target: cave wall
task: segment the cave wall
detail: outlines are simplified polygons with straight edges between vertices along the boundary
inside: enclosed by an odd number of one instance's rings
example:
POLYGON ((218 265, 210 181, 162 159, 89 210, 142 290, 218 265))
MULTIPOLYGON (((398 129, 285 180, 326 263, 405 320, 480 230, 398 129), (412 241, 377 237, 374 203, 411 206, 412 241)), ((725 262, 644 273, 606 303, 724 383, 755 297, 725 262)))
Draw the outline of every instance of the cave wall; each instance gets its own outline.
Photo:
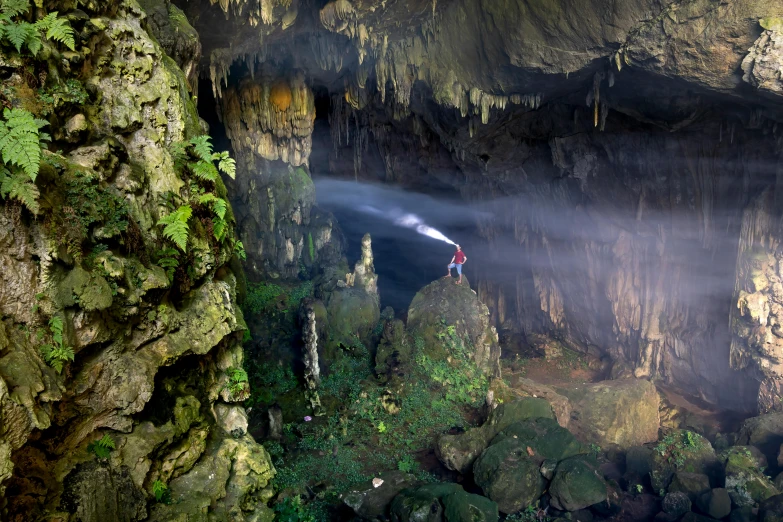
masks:
POLYGON ((35 186, 40 192, 37 213, 6 194, 0 202, 0 500, 2 520, 190 520, 206 516, 237 520, 264 515, 271 492, 267 487, 275 471, 265 450, 247 434, 247 416, 240 404, 248 390, 227 387, 233 371, 243 366, 242 335, 246 328, 237 301, 236 227, 228 205, 224 241, 214 235, 212 212, 194 202, 198 193, 205 191, 222 200, 226 193, 221 179, 201 185, 176 164, 171 145, 204 134, 184 68, 198 61, 200 47, 183 15, 164 1, 153 23, 135 0, 100 2, 43 2, 48 13, 57 9, 75 28, 75 51, 64 52, 53 45, 37 61, 0 48, 4 79, 2 100, 6 107, 24 108, 46 119, 54 141, 44 153, 35 186), (158 220, 186 202, 194 206, 185 250, 165 240, 158 220), (75 352, 59 371, 45 360, 45 343, 59 343, 53 319, 61 323, 61 342, 75 352), (84 101, 56 100, 48 113, 44 93, 62 86, 84 86, 84 101), (156 502, 155 481, 165 483, 174 503, 156 502), (106 435, 112 443, 104 456, 91 449, 106 435), (176 268, 161 261, 166 256, 179 258, 176 268))

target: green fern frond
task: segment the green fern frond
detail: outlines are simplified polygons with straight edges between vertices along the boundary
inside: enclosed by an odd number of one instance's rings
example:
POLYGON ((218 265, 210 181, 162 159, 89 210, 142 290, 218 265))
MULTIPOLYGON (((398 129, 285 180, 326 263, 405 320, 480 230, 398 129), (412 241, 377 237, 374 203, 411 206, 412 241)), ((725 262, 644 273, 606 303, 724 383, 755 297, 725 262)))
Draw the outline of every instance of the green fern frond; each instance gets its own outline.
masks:
POLYGON ((218 172, 213 163, 201 160, 197 162, 190 164, 192 170, 195 175, 199 178, 205 180, 212 181, 212 182, 216 181, 218 176, 218 172))
POLYGON ((176 169, 180 170, 185 167, 187 156, 187 152, 188 142, 178 141, 176 142, 172 142, 169 146, 169 152, 171 155, 176 169))
POLYGON ((53 40, 61 43, 71 50, 75 50, 74 30, 65 18, 58 18, 58 12, 55 11, 49 14, 35 24, 36 28, 46 31, 45 35, 48 40, 53 40))
POLYGON ((212 145, 210 142, 210 136, 206 135, 202 135, 192 138, 190 141, 197 156, 202 160, 211 164, 213 159, 212 154, 212 145))
POLYGON ((236 161, 232 158, 229 157, 227 152, 223 152, 225 156, 220 158, 218 167, 220 171, 227 175, 232 179, 236 179, 236 161))
POLYGON ((40 128, 48 123, 35 118, 31 113, 22 109, 8 109, 4 110, 5 122, 0 121, 0 151, 4 163, 21 167, 29 176, 31 180, 35 181, 39 169, 41 152, 40 139, 40 128))
POLYGON ((106 434, 103 437, 88 444, 87 450, 93 453, 100 458, 107 458, 110 456, 110 452, 116 448, 115 442, 110 435, 106 434))
POLYGON ((227 229, 227 222, 223 219, 217 218, 213 220, 213 232, 216 239, 220 241, 224 239, 227 229))
POLYGON ((0 0, 0 12, 9 17, 13 17, 27 12, 30 8, 30 4, 29 0, 0 0))
POLYGON ((30 52, 35 58, 43 46, 43 44, 39 34, 35 31, 33 31, 28 34, 25 44, 30 52))
POLYGON ((15 48, 20 53, 23 45, 28 39, 38 37, 35 26, 26 22, 17 22, 19 23, 14 23, 4 26, 4 35, 15 48))
POLYGON ((200 204, 205 205, 210 205, 213 211, 218 218, 223 219, 227 210, 227 205, 226 201, 212 193, 207 193, 200 196, 198 200, 200 204))
POLYGON ((40 213, 40 207, 37 200, 40 194, 38 188, 30 180, 28 175, 21 170, 17 170, 12 174, 4 168, 0 171, 0 196, 18 200, 34 214, 40 213))
POLYGON ((160 219, 157 225, 165 225, 163 235, 174 242, 183 252, 186 251, 189 231, 188 221, 192 214, 192 208, 188 205, 182 205, 175 211, 160 219))

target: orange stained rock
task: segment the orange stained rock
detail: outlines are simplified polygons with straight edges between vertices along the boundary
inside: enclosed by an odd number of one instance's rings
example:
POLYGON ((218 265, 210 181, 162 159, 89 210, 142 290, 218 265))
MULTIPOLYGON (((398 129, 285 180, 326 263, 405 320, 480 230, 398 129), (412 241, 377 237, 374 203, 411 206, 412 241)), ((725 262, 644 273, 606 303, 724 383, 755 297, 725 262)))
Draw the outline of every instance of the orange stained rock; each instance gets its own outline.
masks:
POLYGON ((269 100, 277 109, 277 110, 282 112, 287 110, 290 106, 292 101, 292 92, 287 82, 280 80, 273 85, 270 91, 269 100))

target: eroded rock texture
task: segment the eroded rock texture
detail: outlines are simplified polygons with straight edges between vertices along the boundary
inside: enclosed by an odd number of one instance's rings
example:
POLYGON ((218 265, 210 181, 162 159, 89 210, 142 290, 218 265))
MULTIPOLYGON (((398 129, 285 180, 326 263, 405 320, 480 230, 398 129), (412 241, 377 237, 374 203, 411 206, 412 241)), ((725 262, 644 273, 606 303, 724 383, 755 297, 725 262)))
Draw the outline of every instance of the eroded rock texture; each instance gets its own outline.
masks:
POLYGON ((267 487, 275 471, 264 449, 241 428, 243 389, 227 389, 230 370, 242 367, 241 335, 246 326, 237 304, 237 277, 228 266, 235 252, 234 218, 227 207, 223 241, 214 232, 211 210, 198 204, 198 194, 226 195, 220 178, 203 187, 175 163, 170 146, 204 133, 183 68, 192 70, 201 48, 194 34, 177 8, 161 2, 180 29, 168 32, 166 18, 149 20, 135 0, 82 3, 80 12, 68 1, 58 7, 76 29, 76 49, 49 70, 84 89, 84 103, 62 102, 50 116, 30 82, 46 93, 46 73, 33 80, 20 65, 0 54, 5 73, 3 103, 49 117, 57 152, 45 152, 37 180, 41 207, 37 217, 6 197, 0 203, 0 448, 0 519, 14 521, 41 519, 94 521, 193 520, 209 515, 240 520, 259 515, 271 493, 267 487), (159 220, 186 203, 194 206, 185 248, 165 242, 159 220), (172 496, 186 496, 193 504, 155 508, 155 481, 167 484, 172 496), (53 347, 72 347, 74 357, 61 359, 59 368, 44 356, 53 347), (177 61, 168 56, 147 29, 157 33, 177 61), (105 452, 95 450, 98 439, 103 439, 105 452), (178 258, 174 267, 161 258, 178 258))

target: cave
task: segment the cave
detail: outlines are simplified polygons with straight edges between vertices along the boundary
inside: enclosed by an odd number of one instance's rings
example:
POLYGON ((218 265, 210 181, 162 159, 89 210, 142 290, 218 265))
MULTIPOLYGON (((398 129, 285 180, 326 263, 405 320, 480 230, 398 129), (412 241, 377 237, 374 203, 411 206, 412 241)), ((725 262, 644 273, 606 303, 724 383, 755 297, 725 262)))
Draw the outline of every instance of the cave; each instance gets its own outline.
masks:
POLYGON ((11 521, 305 521, 562 522, 770 522, 783 520, 783 336, 783 3, 771 1, 437 0, 1 0, 0 5, 0 436, 0 519, 11 521))

